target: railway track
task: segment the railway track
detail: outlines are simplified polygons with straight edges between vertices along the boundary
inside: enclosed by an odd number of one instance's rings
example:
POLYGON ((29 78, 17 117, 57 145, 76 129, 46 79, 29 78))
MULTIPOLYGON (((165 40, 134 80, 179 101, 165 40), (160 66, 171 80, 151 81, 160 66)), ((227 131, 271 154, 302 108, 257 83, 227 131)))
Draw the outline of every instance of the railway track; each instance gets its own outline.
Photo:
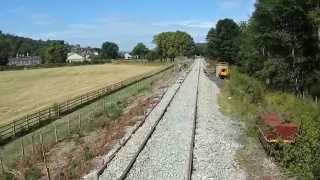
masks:
POLYGON ((188 166, 187 177, 187 178, 185 179, 190 180, 192 179, 193 165, 193 161, 194 155, 193 157, 194 152, 195 140, 195 136, 197 125, 197 121, 198 105, 199 87, 200 76, 201 66, 201 62, 199 62, 200 64, 198 70, 197 84, 196 101, 194 112, 194 117, 193 122, 192 133, 190 145, 189 158, 188 166))
MULTIPOLYGON (((155 131, 156 131, 157 127, 167 112, 168 108, 170 107, 178 92, 180 91, 181 87, 185 81, 191 73, 187 73, 189 74, 184 78, 182 82, 180 82, 180 86, 178 87, 174 93, 174 94, 166 105, 160 116, 158 118, 153 125, 145 138, 134 155, 131 157, 130 161, 122 172, 118 179, 121 180, 127 179, 128 175, 136 162, 142 151, 144 150, 155 131)), ((196 102, 194 109, 194 116, 192 122, 192 131, 191 138, 189 146, 188 161, 187 164, 188 165, 185 177, 185 179, 191 179, 193 168, 193 153, 195 137, 196 126, 197 112, 197 107, 198 97, 200 74, 201 69, 200 62, 194 64, 199 67, 197 67, 196 98, 195 102, 196 102)), ((112 162, 110 161, 117 155, 113 155, 112 159, 110 160, 98 174, 98 179, 102 179, 103 178, 99 178, 102 174, 104 170, 108 167, 108 163, 112 162)))

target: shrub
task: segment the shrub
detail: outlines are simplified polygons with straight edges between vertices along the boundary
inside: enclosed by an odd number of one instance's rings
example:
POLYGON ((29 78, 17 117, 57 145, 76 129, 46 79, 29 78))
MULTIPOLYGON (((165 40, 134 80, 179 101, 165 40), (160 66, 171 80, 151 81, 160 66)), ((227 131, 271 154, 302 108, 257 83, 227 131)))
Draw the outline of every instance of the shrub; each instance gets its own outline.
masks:
POLYGON ((37 180, 41 178, 42 177, 41 170, 35 167, 30 167, 32 168, 27 168, 25 172, 25 179, 30 180, 37 180))
POLYGON ((239 73, 235 67, 232 72, 232 75, 230 79, 229 86, 229 90, 231 95, 233 95, 244 98, 248 99, 251 103, 255 103, 262 102, 264 93, 265 93, 265 87, 259 81, 255 80, 244 74, 239 73))

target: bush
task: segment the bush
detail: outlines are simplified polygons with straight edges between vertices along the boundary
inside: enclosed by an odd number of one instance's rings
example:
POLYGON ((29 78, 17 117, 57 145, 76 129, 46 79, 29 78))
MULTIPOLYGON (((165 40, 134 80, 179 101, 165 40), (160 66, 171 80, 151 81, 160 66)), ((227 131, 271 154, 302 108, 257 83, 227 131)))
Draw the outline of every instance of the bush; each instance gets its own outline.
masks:
POLYGON ((32 168, 27 168, 25 172, 25 179, 30 180, 37 180, 41 178, 42 177, 41 170, 35 167, 30 167, 32 168))
POLYGON ((229 90, 231 95, 233 95, 244 98, 248 99, 250 103, 257 103, 262 102, 263 98, 263 96, 265 93, 265 87, 259 81, 255 80, 244 74, 239 73, 235 67, 232 72, 232 75, 230 79, 229 86, 229 90))

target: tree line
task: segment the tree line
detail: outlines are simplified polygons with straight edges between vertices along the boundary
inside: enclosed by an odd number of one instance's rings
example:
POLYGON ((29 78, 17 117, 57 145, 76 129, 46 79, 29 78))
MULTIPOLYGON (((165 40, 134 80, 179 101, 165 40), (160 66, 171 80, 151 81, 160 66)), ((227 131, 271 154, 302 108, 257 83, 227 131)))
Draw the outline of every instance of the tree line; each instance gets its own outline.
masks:
MULTIPOLYGON (((60 40, 49 40, 45 41, 41 40, 34 40, 30 38, 21 37, 9 34, 5 34, 0 31, 0 65, 7 65, 9 57, 22 56, 40 56, 43 64, 66 63, 67 55, 72 46, 60 40)), ((195 44, 194 40, 188 33, 180 31, 174 32, 163 32, 154 36, 153 43, 157 46, 152 49, 147 48, 146 45, 140 42, 132 49, 131 54, 137 58, 152 61, 159 59, 162 61, 174 61, 175 57, 180 56, 192 56, 196 54, 201 54, 202 50, 203 44, 195 44)), ((116 59, 121 58, 119 47, 116 43, 107 41, 102 44, 101 48, 97 48, 100 54, 93 61, 100 61, 104 59, 116 59)))
POLYGON ((211 28, 207 35, 206 56, 223 61, 238 65, 242 71, 265 82, 269 87, 285 91, 290 91, 301 94, 304 92, 316 96, 320 96, 320 65, 319 60, 320 46, 319 42, 320 32, 320 14, 319 1, 311 0, 300 1, 298 0, 260 0, 256 2, 255 9, 250 19, 246 22, 235 23, 232 19, 226 19, 220 20, 214 28, 211 28))

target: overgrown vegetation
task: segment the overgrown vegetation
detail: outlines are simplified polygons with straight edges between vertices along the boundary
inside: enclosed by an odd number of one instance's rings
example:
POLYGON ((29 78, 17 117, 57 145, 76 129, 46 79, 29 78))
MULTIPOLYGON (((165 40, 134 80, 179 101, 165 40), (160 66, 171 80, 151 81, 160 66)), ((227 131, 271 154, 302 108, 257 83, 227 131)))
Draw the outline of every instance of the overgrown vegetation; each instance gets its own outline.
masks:
POLYGON ((255 128, 259 123, 260 114, 267 111, 276 112, 287 121, 292 121, 300 125, 300 134, 295 144, 282 147, 278 153, 280 162, 290 173, 303 179, 319 179, 320 167, 320 133, 319 129, 320 121, 320 108, 311 99, 320 96, 319 76, 320 68, 320 0, 258 0, 255 5, 255 10, 248 21, 236 24, 230 19, 220 20, 217 25, 208 32, 206 54, 209 58, 213 58, 237 65, 237 69, 231 73, 231 80, 227 82, 224 88, 223 98, 233 97, 223 105, 230 107, 229 112, 245 120, 248 134, 256 136, 255 128), (296 96, 312 97, 310 99, 301 99, 296 96))
POLYGON ((276 112, 288 121, 294 122, 300 125, 300 133, 296 141, 293 145, 282 145, 282 151, 276 152, 280 155, 278 161, 284 167, 288 169, 290 175, 304 179, 316 179, 320 177, 320 151, 320 131, 318 127, 320 127, 320 110, 319 106, 309 99, 298 98, 294 95, 288 93, 269 90, 259 81, 234 69, 230 81, 225 82, 220 99, 223 109, 227 113, 240 118, 245 122, 246 131, 249 136, 257 137, 257 127, 261 122, 260 117, 261 113, 268 112, 276 112))

